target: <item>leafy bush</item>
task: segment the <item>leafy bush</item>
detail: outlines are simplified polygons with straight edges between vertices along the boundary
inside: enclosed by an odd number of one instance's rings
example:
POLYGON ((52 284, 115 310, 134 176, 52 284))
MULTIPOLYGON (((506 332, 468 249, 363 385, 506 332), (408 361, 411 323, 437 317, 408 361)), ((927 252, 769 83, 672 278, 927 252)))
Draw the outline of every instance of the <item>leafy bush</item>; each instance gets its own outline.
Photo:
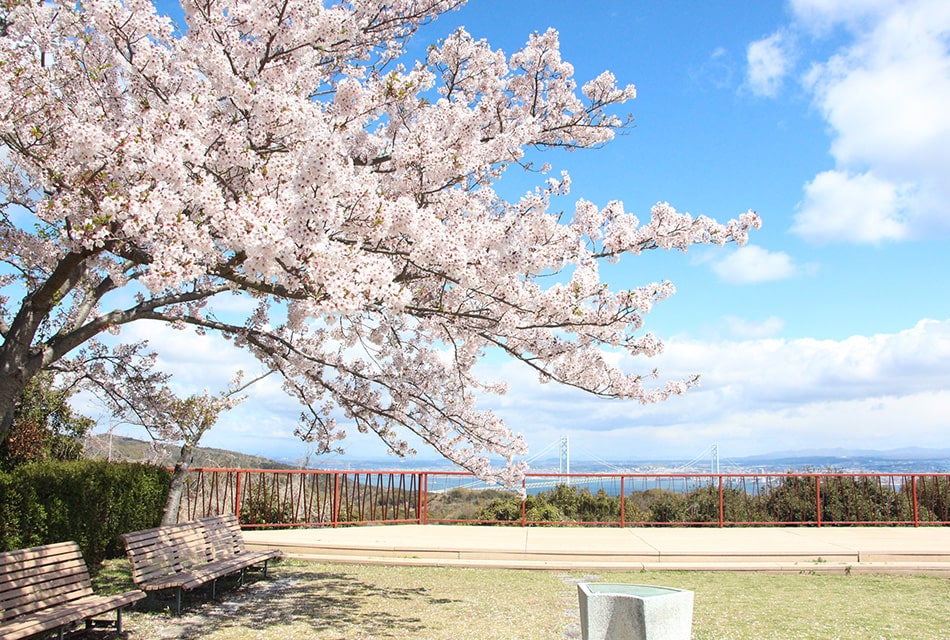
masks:
MULTIPOLYGON (((942 476, 924 476, 917 479, 916 489, 919 512, 921 520, 928 521, 950 522, 950 477, 942 476)), ((911 489, 910 483, 905 483, 902 488, 902 494, 908 500, 912 499, 910 495, 911 489)))
POLYGON ((558 505, 548 500, 544 494, 536 496, 527 496, 525 503, 525 517, 528 522, 546 522, 555 523, 572 521, 571 519, 559 509, 558 505))
MULTIPOLYGON (((723 486, 721 495, 723 514, 723 519, 728 522, 758 522, 765 520, 765 515, 759 507, 758 502, 748 495, 744 490, 729 486, 723 486)), ((693 490, 686 495, 687 502, 686 513, 689 522, 716 523, 720 521, 720 490, 718 484, 711 484, 693 490)))
POLYGON ((765 494, 764 499, 765 508, 771 521, 796 523, 817 521, 816 500, 816 481, 814 477, 800 476, 791 476, 783 479, 783 481, 765 494))
POLYGON ((620 500, 608 494, 606 490, 602 488, 598 490, 596 494, 592 494, 586 487, 577 493, 576 516, 579 521, 586 522, 617 522, 620 517, 620 500))
POLYGON ((492 521, 511 522, 520 521, 522 517, 522 502, 517 496, 513 495, 508 497, 493 499, 484 507, 478 512, 476 519, 484 521, 492 521))
POLYGON ((823 478, 821 483, 822 517, 823 522, 879 522, 906 521, 913 519, 913 504, 909 496, 881 483, 877 478, 862 476, 835 476, 823 478))
POLYGON ((73 412, 68 402, 69 397, 75 393, 75 389, 56 389, 52 372, 44 371, 33 378, 19 399, 11 428, 4 438, 0 438, 0 469, 9 470, 25 464, 47 460, 79 460, 82 456, 82 438, 94 425, 94 420, 73 412))
POLYGON ((95 567, 106 558, 122 556, 123 551, 119 537, 122 533, 158 526, 166 499, 171 473, 159 467, 134 463, 111 463, 104 461, 80 460, 76 461, 50 461, 19 466, 14 474, 0 474, 0 548, 7 550, 71 540, 78 542, 88 565, 95 567))
MULTIPOLYGON (((724 521, 729 523, 764 522, 804 523, 817 521, 818 490, 820 490, 821 520, 828 523, 850 523, 911 521, 914 516, 913 496, 910 481, 905 481, 898 489, 876 477, 857 475, 839 475, 829 474, 791 475, 777 479, 761 492, 748 492, 742 483, 725 483, 721 492, 724 521)), ((625 496, 624 521, 628 523, 718 523, 720 516, 720 491, 718 483, 700 485, 685 493, 659 488, 630 492, 625 496)), ((620 522, 620 499, 601 488, 595 494, 585 487, 559 485, 551 490, 527 496, 524 505, 526 519, 531 522, 620 522)), ((916 485, 920 521, 950 521, 950 477, 936 475, 919 477, 916 485)), ((474 519, 485 521, 518 522, 522 517, 522 502, 513 494, 492 497, 487 503, 479 491, 458 491, 453 496, 453 503, 469 502, 479 507, 474 519)), ((456 512, 463 513, 463 507, 456 507, 456 512)))
POLYGON ((683 522, 688 520, 687 511, 687 496, 670 491, 664 491, 658 495, 651 509, 652 521, 660 523, 670 523, 683 522))
MULTIPOLYGON (((288 500, 286 496, 282 497, 278 489, 260 484, 249 489, 242 499, 240 507, 239 520, 240 524, 258 525, 275 524, 286 524, 294 522, 293 506, 288 500)), ((342 508, 337 518, 341 521, 356 520, 355 516, 351 518, 342 508)))
POLYGON ((480 489, 476 490, 459 487, 440 493, 435 493, 427 495, 427 512, 430 520, 474 520, 479 518, 480 511, 488 505, 492 500, 512 498, 512 492, 495 489, 480 489))

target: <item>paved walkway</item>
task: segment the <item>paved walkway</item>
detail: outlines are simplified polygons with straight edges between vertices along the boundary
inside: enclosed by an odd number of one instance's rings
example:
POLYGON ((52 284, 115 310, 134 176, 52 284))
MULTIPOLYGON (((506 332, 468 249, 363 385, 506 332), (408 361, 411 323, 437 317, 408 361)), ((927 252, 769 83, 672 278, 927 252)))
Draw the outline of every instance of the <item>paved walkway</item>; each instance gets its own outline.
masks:
POLYGON ((394 525, 259 531, 244 531, 249 548, 278 547, 289 556, 329 562, 541 569, 711 570, 777 572, 880 573, 923 574, 950 577, 950 527, 820 527, 644 528, 521 527, 428 525, 394 525))

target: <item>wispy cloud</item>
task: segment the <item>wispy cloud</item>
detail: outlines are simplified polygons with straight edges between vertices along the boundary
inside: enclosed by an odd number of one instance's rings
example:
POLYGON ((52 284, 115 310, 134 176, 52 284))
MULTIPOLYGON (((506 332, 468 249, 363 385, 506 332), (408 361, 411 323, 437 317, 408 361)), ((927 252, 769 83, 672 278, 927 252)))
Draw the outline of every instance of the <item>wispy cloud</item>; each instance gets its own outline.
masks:
POLYGON ((729 52, 726 48, 720 46, 714 49, 707 59, 697 68, 691 69, 690 73, 695 83, 700 86, 710 85, 716 89, 726 89, 734 85, 734 64, 729 52))
POLYGON ((788 74, 792 67, 787 39, 782 33, 775 33, 767 37, 751 43, 747 48, 747 83, 754 94, 762 96, 773 97, 777 95, 785 78, 788 74))
POLYGON ((772 316, 762 321, 752 321, 747 319, 734 316, 728 316, 723 319, 723 324, 726 328, 730 337, 742 340, 767 338, 776 336, 782 331, 785 325, 784 320, 775 316, 772 316))
POLYGON ((771 252, 756 245, 746 245, 719 259, 712 263, 712 269, 722 281, 734 284, 749 284, 787 279, 798 275, 801 271, 790 256, 783 252, 771 252))

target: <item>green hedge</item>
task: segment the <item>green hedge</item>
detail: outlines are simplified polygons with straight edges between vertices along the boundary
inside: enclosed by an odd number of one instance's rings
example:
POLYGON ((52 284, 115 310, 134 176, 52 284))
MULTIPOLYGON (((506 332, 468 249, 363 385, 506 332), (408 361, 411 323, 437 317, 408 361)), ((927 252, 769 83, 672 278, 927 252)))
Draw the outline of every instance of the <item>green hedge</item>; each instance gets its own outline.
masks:
POLYGON ((93 568, 107 558, 124 554, 119 537, 122 533, 158 526, 166 500, 171 474, 165 468, 135 463, 112 463, 96 460, 52 461, 24 465, 9 473, 0 473, 0 550, 10 550, 69 540, 77 541, 88 565, 93 568))

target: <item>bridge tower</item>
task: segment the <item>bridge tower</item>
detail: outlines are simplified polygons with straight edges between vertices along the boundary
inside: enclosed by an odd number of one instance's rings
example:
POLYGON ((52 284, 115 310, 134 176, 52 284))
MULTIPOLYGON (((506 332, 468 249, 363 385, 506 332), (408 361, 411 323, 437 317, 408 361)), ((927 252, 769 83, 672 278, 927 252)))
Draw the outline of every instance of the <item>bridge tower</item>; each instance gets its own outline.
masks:
MULTIPOLYGON (((569 438, 563 435, 560 439, 559 471, 559 473, 568 475, 571 473, 570 468, 570 457, 569 438)), ((566 483, 570 484, 570 479, 566 478, 566 483)))

